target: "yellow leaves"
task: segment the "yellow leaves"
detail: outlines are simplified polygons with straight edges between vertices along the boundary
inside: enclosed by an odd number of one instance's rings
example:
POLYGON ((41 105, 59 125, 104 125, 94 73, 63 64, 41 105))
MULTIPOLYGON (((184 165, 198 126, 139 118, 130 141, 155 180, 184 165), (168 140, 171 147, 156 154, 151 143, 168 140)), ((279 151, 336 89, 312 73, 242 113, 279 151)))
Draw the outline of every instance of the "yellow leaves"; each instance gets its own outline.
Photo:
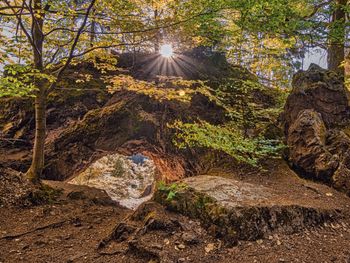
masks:
POLYGON ((93 76, 90 74, 81 74, 78 76, 82 78, 76 79, 76 81, 74 82, 78 83, 82 83, 89 82, 92 78, 93 76))
POLYGON ((99 49, 101 50, 96 50, 87 54, 84 56, 84 60, 93 64, 96 69, 97 69, 103 74, 107 73, 109 71, 113 71, 117 70, 117 66, 116 68, 117 62, 118 62, 116 57, 111 55, 109 52, 103 49, 99 49))
POLYGON ((314 7, 312 5, 308 4, 307 4, 305 0, 297 0, 299 1, 294 1, 290 3, 290 5, 293 9, 294 10, 301 16, 307 16, 311 14, 314 10, 314 7))
POLYGON ((177 78, 171 79, 161 79, 159 84, 152 82, 136 80, 132 77, 127 75, 118 75, 108 80, 109 86, 107 86, 108 90, 112 93, 123 90, 127 90, 146 95, 160 101, 167 100, 175 100, 183 102, 189 102, 194 94, 199 92, 205 94, 205 87, 203 82, 195 81, 190 81, 184 80, 177 78))
POLYGON ((265 48, 279 50, 284 50, 290 47, 292 45, 288 42, 292 40, 292 39, 288 41, 285 39, 278 38, 274 37, 268 37, 263 40, 263 44, 265 48))

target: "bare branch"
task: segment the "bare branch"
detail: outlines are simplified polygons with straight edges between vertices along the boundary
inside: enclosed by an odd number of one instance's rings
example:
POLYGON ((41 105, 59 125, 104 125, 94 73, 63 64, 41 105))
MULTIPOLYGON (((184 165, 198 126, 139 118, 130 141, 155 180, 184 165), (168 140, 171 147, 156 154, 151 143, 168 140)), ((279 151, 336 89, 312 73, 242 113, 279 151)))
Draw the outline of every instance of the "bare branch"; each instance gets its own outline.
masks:
MULTIPOLYGON (((214 10, 207 12, 201 12, 188 18, 164 25, 160 25, 155 27, 148 28, 140 30, 123 31, 119 32, 92 32, 88 30, 84 30, 84 33, 90 33, 88 34, 94 33, 97 35, 118 35, 129 34, 144 33, 172 27, 188 22, 196 18, 206 15, 212 14, 220 11, 224 9, 217 9, 219 10, 214 10)), ((73 32, 74 33, 79 32, 76 30, 62 27, 58 27, 51 30, 44 35, 47 36, 57 31, 73 32)))
MULTIPOLYGON (((74 56, 74 52, 77 45, 80 37, 85 27, 89 17, 89 15, 96 1, 97 0, 92 0, 88 8, 87 9, 85 16, 81 25, 78 31, 71 47, 70 50, 68 58, 66 62, 59 70, 57 74, 57 80, 61 77, 65 69, 68 67, 72 60, 74 56)), ((57 82, 56 80, 50 87, 47 92, 49 92, 53 89, 55 88, 57 82)))
POLYGON ((110 45, 96 46, 86 50, 86 51, 80 53, 73 56, 74 58, 79 57, 80 57, 89 53, 95 50, 102 49, 106 49, 118 47, 123 46, 137 46, 147 41, 152 40, 150 39, 145 39, 147 40, 143 40, 136 43, 126 43, 114 44, 110 45))
MULTIPOLYGON (((39 53, 35 44, 32 37, 31 36, 26 29, 24 25, 20 14, 16 14, 18 13, 13 9, 8 0, 3 0, 12 11, 14 15, 15 15, 22 30, 28 39, 28 40, 33 48, 39 53)), ((25 2, 24 0, 23 3, 25 2)))

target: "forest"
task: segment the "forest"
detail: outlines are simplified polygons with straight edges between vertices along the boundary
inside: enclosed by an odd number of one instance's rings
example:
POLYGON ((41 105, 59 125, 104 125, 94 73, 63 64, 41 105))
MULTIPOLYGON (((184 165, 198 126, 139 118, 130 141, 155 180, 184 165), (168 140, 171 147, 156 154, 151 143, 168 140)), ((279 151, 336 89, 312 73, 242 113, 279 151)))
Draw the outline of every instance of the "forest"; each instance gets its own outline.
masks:
POLYGON ((188 262, 215 263, 350 262, 350 0, 55 0, 0 0, 0 263, 110 262, 135 263, 171 263, 188 262))

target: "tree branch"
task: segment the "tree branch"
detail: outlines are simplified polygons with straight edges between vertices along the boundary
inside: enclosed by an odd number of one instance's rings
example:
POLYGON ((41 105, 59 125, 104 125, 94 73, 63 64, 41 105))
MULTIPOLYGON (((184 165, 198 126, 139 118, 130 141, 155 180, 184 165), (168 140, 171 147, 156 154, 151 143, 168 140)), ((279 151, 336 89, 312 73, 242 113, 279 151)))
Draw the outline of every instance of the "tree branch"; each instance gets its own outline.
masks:
MULTIPOLYGON (((19 24, 22 30, 28 39, 28 40, 33 48, 39 53, 39 52, 31 36, 26 29, 24 25, 20 14, 19 16, 11 6, 8 0, 3 0, 12 11, 18 21, 19 24)), ((25 2, 24 0, 23 3, 25 2)))
POLYGON ((85 27, 88 20, 89 15, 96 1, 97 0, 92 0, 88 8, 87 9, 85 16, 81 25, 77 33, 72 45, 70 49, 68 58, 66 62, 59 70, 57 74, 57 80, 53 83, 52 83, 47 92, 49 92, 53 89, 54 89, 58 81, 62 75, 64 71, 69 65, 74 57, 74 52, 77 45, 80 37, 85 27))

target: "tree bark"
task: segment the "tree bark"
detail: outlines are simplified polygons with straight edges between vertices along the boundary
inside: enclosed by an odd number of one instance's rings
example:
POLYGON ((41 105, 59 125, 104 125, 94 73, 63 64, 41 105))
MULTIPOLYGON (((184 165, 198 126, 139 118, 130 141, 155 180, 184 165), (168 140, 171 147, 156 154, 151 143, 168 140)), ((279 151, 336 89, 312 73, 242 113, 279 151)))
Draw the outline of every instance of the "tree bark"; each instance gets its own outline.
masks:
MULTIPOLYGON (((31 165, 27 173, 27 178, 32 181, 36 183, 40 182, 40 178, 44 167, 44 148, 46 136, 46 88, 45 81, 39 79, 35 79, 34 82, 37 89, 36 93, 35 102, 35 136, 33 152, 33 156, 31 165)), ((37 71, 42 72, 43 70, 43 43, 44 39, 43 32, 44 17, 41 0, 34 0, 33 5, 32 31, 33 43, 33 51, 34 67, 37 71)))
POLYGON ((95 17, 94 17, 96 12, 95 8, 94 10, 92 10, 93 17, 91 23, 91 27, 90 31, 91 29, 90 36, 90 46, 93 47, 94 45, 95 40, 96 36, 96 24, 95 17))
MULTIPOLYGON (((155 53, 158 53, 160 51, 160 47, 161 37, 160 29, 157 29, 156 33, 155 36, 154 45, 155 53)), ((159 24, 158 26, 158 19, 159 13, 158 9, 155 9, 154 12, 154 19, 155 27, 158 28, 159 24)))
POLYGON ((348 52, 348 54, 345 59, 345 76, 349 81, 350 79, 350 52, 348 52))
POLYGON ((328 62, 328 69, 335 71, 340 74, 344 76, 345 73, 343 63, 345 59, 345 37, 346 39, 345 33, 346 13, 344 8, 347 4, 348 0, 337 0, 336 2, 337 6, 335 10, 332 15, 332 25, 329 34, 328 62))
POLYGON ((33 156, 31 165, 27 173, 27 178, 33 182, 36 183, 40 182, 40 177, 44 168, 44 150, 46 135, 46 90, 41 87, 35 99, 35 138, 33 152, 33 156))

